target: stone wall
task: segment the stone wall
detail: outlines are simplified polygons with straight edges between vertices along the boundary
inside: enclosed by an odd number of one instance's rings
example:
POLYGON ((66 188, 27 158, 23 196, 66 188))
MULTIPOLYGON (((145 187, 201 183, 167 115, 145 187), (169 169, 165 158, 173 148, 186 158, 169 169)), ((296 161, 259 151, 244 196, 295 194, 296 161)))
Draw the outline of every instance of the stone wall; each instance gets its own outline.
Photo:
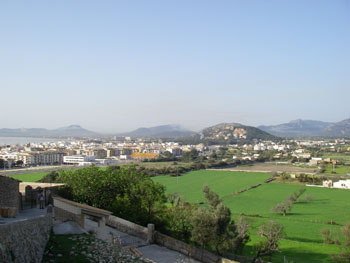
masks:
MULTIPOLYGON (((189 245, 183 242, 168 236, 160 233, 154 230, 154 225, 150 224, 148 228, 142 226, 123 219, 115 216, 109 215, 106 223, 107 225, 116 229, 121 232, 129 234, 140 238, 150 243, 155 243, 170 249, 181 253, 204 263, 232 263, 237 262, 228 259, 222 258, 206 250, 189 245)), ((78 220, 84 220, 79 217, 79 213, 76 209, 70 205, 63 202, 54 197, 54 203, 55 219, 65 221, 69 220, 79 222, 83 227, 83 223, 78 220)), ((86 209, 89 207, 85 205, 86 209)), ((63 200, 62 198, 59 199, 63 200)))
POLYGON ((63 222, 68 221, 73 221, 77 222, 80 226, 83 226, 84 224, 83 219, 81 216, 71 212, 58 207, 54 207, 54 218, 63 222))
POLYGON ((122 232, 138 237, 144 240, 147 240, 147 236, 148 230, 147 228, 131 222, 115 216, 110 215, 106 223, 108 225, 122 232))
POLYGON ((205 250, 200 248, 194 247, 183 242, 163 234, 156 232, 155 235, 155 243, 170 249, 181 253, 194 259, 204 263, 231 262, 235 262, 225 259, 223 259, 216 255, 205 250))
MULTIPOLYGON (((232 263, 237 262, 231 260, 222 258, 206 250, 192 246, 183 242, 166 235, 162 234, 156 231, 153 235, 154 243, 165 247, 183 254, 204 263, 232 263)), ((110 215, 106 224, 122 232, 127 233, 131 235, 136 236, 146 241, 148 237, 148 228, 144 227, 123 219, 110 215)))
POLYGON ((19 195, 19 181, 11 178, 10 177, 2 176, 0 174, 0 207, 11 207, 19 209, 20 208, 19 195))
POLYGON ((46 216, 20 221, 8 223, 0 226, 0 262, 7 263, 40 263, 42 259, 43 253, 47 242, 49 238, 52 226, 52 214, 47 214, 46 216))

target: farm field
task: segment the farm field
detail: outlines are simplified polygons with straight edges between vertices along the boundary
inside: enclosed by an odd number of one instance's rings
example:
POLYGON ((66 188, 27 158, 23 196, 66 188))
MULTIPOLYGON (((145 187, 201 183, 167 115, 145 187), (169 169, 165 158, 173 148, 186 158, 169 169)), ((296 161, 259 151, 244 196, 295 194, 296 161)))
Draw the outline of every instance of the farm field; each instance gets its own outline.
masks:
POLYGON ((205 200, 202 191, 203 185, 207 184, 213 191, 220 193, 221 198, 223 196, 229 195, 241 189, 258 183, 261 183, 265 180, 271 177, 271 175, 266 173, 256 173, 236 172, 205 170, 201 170, 197 171, 193 171, 181 176, 176 177, 166 176, 157 176, 152 178, 153 180, 167 186, 167 193, 179 192, 188 202, 201 202, 205 200))
POLYGON ((6 175, 9 177, 25 182, 36 182, 40 180, 42 178, 50 172, 39 172, 37 173, 28 173, 22 174, 6 175))
POLYGON ((348 174, 350 174, 350 166, 338 165, 336 165, 334 170, 335 172, 335 174, 332 174, 332 172, 333 168, 331 164, 328 164, 325 168, 325 172, 324 170, 323 174, 332 175, 337 175, 344 176, 348 174))
POLYGON ((224 204, 230 208, 234 218, 243 213, 246 219, 251 222, 251 240, 244 251, 244 255, 252 255, 252 249, 261 239, 256 235, 260 225, 270 220, 274 220, 284 226, 284 238, 281 242, 281 252, 273 256, 273 262, 283 262, 285 256, 288 262, 329 262, 331 254, 337 253, 339 249, 337 245, 324 244, 320 232, 324 228, 329 228, 335 236, 343 223, 350 222, 350 191, 346 190, 322 188, 288 184, 281 184, 272 182, 234 196, 231 193, 244 187, 262 182, 270 175, 265 173, 231 172, 210 171, 206 170, 187 173, 179 178, 166 176, 155 177, 154 180, 165 185, 168 193, 177 192, 183 195, 186 200, 192 202, 201 202, 205 200, 201 190, 203 184, 208 184, 210 188, 219 194, 223 200, 224 204), (284 200, 292 193, 303 188, 307 190, 294 205, 290 213, 285 216, 271 212, 271 207, 284 200), (306 202, 304 198, 305 193, 314 197, 314 201, 306 202))

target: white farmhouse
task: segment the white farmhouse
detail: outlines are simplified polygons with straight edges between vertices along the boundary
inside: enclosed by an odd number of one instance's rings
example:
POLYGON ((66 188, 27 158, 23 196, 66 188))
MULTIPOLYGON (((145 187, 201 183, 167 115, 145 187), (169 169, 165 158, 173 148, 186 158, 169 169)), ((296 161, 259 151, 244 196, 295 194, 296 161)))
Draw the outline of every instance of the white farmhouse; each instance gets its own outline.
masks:
POLYGON ((349 189, 350 189, 350 181, 349 179, 347 180, 341 180, 337 182, 334 182, 333 184, 333 188, 349 189))

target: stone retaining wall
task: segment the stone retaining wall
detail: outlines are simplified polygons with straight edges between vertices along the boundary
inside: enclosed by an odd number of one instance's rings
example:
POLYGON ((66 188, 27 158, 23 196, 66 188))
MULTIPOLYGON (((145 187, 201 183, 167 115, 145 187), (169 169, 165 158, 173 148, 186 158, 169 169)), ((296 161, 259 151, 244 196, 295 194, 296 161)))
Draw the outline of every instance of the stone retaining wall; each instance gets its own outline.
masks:
POLYGON ((155 243, 159 245, 163 246, 167 248, 181 253, 194 259, 204 263, 232 263, 237 262, 228 259, 222 258, 204 249, 195 247, 178 240, 166 235, 156 232, 155 235, 155 243))
POLYGON ((54 207, 54 218, 63 222, 68 221, 74 221, 78 223, 79 225, 83 226, 84 224, 83 219, 81 216, 69 211, 63 209, 58 207, 54 207))
POLYGON ((43 253, 47 242, 49 238, 52 226, 52 216, 51 213, 45 216, 21 221, 7 223, 3 225, 0 225, 0 262, 5 263, 40 263, 42 259, 43 253))
POLYGON ((131 222, 115 216, 110 215, 106 223, 107 225, 112 227, 122 232, 138 237, 144 240, 147 240, 147 236, 148 230, 147 228, 131 222))

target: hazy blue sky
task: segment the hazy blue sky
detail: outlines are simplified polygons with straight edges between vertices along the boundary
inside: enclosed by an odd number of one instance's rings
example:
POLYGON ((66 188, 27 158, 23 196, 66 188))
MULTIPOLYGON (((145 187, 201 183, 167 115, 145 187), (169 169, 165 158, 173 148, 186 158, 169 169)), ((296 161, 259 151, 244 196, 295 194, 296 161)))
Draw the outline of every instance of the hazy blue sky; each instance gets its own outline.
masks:
POLYGON ((143 126, 147 127, 162 124, 177 123, 194 130, 222 122, 238 122, 250 125, 275 124, 299 118, 337 121, 350 117, 350 1, 329 0, 269 1, 174 0, 106 1, 71 0, 63 1, 4 1, 0 1, 0 128, 38 127, 55 128, 72 124, 80 124, 86 128, 102 132, 116 132, 125 131, 143 126))

